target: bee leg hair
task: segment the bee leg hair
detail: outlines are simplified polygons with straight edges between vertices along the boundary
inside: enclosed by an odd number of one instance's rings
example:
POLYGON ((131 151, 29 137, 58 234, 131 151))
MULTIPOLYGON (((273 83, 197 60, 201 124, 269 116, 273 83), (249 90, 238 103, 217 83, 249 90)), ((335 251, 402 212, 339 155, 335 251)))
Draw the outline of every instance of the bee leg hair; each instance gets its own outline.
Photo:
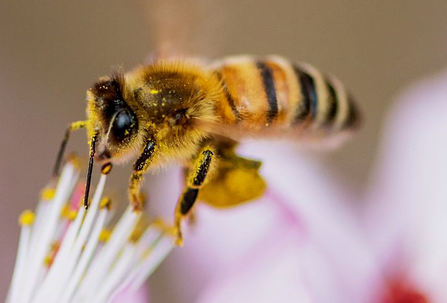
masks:
POLYGON ((181 227, 181 223, 183 219, 190 214, 196 201, 200 188, 204 185, 209 172, 211 168, 214 155, 213 149, 209 146, 206 146, 199 154, 192 171, 187 181, 187 185, 180 198, 177 204, 175 212, 175 220, 174 225, 177 237, 176 242, 177 246, 182 246, 183 242, 183 237, 181 227))
POLYGON ((140 193, 141 182, 143 181, 143 177, 149 168, 153 158, 155 151, 156 145, 154 140, 148 139, 142 152, 139 158, 135 162, 133 166, 133 172, 130 179, 129 190, 129 197, 130 203, 133 207, 135 211, 142 211, 143 204, 140 193))

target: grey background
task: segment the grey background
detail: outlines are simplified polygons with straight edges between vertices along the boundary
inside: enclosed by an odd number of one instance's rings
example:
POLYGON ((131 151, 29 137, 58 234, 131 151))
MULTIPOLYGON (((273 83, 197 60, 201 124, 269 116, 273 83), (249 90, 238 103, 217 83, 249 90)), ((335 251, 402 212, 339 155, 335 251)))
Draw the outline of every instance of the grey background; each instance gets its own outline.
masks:
MULTIPOLYGON (((437 0, 417 1, 413 0, 375 1, 342 0, 338 1, 242 1, 230 0, 215 6, 207 2, 195 2, 195 7, 180 10, 183 14, 173 11, 178 32, 162 24, 171 20, 165 13, 157 13, 155 4, 142 1, 4 1, 0 3, 0 292, 0 300, 4 297, 12 273, 19 232, 17 218, 22 209, 35 207, 38 192, 50 177, 54 159, 67 123, 84 117, 85 105, 85 91, 96 78, 110 72, 113 67, 120 66, 129 69, 143 61, 155 47, 156 42, 166 34, 183 35, 181 31, 190 28, 197 32, 195 39, 178 41, 180 54, 185 41, 194 44, 190 49, 200 55, 222 56, 232 54, 280 54, 295 61, 305 61, 336 75, 355 93, 366 119, 363 129, 357 139, 329 156, 326 161, 329 168, 340 172, 352 185, 360 188, 366 184, 380 140, 380 132, 385 115, 397 93, 414 81, 442 70, 447 64, 447 40, 445 36, 447 28, 447 1, 437 0), (187 16, 194 16, 190 23, 187 16)), ((169 291, 164 288, 169 280, 169 264, 177 257, 174 253, 152 278, 154 302, 193 302, 194 290, 185 298, 175 285, 169 285, 169 291)), ((75 136, 68 148, 86 154, 85 137, 83 133, 75 136)), ((114 180, 118 194, 126 189, 129 168, 118 169, 123 178, 114 180)), ((188 8, 183 1, 176 1, 178 5, 188 8)))

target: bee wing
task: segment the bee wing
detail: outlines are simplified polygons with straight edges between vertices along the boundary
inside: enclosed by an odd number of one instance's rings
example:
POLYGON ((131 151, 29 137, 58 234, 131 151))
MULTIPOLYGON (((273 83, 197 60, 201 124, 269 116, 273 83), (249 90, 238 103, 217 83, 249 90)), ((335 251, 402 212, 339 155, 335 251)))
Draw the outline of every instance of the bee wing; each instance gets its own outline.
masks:
POLYGON ((147 16, 147 20, 151 35, 150 38, 154 40, 156 47, 155 58, 161 58, 206 56, 208 57, 220 54, 219 50, 222 44, 223 28, 224 19, 223 1, 211 0, 185 0, 181 1, 175 0, 140 0, 141 5, 144 9, 147 16))

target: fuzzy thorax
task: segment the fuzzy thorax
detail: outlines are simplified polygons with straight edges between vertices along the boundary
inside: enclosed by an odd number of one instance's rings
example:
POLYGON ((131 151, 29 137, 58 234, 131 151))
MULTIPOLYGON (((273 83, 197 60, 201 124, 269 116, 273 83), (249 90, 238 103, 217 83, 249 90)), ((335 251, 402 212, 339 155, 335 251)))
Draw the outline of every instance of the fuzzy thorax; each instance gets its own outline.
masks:
POLYGON ((154 167, 169 162, 180 162, 190 159, 198 152, 204 139, 209 135, 204 125, 217 122, 215 111, 215 105, 221 93, 221 84, 215 75, 199 65, 166 61, 158 61, 150 65, 139 67, 126 75, 115 74, 108 78, 104 78, 96 83, 87 93, 88 105, 87 111, 88 121, 88 135, 98 134, 97 160, 105 160, 116 162, 123 162, 140 152, 145 141, 149 139, 157 142, 158 150, 153 162, 154 167))

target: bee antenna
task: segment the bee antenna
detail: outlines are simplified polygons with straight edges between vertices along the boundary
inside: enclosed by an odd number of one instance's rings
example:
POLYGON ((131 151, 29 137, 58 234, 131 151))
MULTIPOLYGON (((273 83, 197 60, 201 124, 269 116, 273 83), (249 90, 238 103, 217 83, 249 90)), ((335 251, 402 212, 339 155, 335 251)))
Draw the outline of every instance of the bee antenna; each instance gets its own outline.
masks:
POLYGON ((89 195, 91 180, 93 168, 94 159, 96 148, 97 133, 95 133, 92 137, 90 143, 90 154, 89 163, 86 180, 85 194, 84 197, 84 208, 87 210, 89 206, 89 195))
POLYGON ((56 162, 54 167, 53 174, 55 177, 59 175, 60 167, 60 165, 62 161, 63 156, 67 143, 68 142, 71 130, 70 127, 66 130, 64 137, 64 138, 62 142, 58 153, 56 162))
POLYGON ((59 175, 60 166, 61 164, 65 149, 69 139, 71 132, 78 129, 85 128, 87 124, 87 121, 78 121, 74 122, 71 122, 66 131, 62 142, 59 150, 54 168, 53 172, 53 176, 56 177, 59 175))

